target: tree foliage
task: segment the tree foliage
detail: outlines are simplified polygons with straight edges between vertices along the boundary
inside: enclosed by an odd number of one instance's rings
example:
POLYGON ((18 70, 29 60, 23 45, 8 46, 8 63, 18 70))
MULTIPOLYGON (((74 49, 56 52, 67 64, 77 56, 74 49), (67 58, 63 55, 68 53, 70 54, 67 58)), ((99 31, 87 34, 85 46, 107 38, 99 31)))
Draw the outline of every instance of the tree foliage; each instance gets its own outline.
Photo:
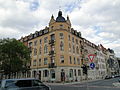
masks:
POLYGON ((28 63, 30 63, 30 54, 29 50, 23 43, 18 41, 19 40, 14 39, 10 39, 8 38, 6 39, 1 39, 0 42, 0 70, 3 71, 4 74, 7 75, 11 75, 9 74, 14 73, 22 71, 28 70, 28 63))

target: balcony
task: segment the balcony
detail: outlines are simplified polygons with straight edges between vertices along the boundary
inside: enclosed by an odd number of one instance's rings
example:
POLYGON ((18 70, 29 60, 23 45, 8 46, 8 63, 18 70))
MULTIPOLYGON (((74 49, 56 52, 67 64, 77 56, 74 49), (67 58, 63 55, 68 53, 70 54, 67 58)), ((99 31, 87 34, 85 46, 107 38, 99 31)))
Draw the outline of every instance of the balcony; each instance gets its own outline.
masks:
POLYGON ((55 44, 55 40, 49 40, 49 44, 54 45, 55 44))
POLYGON ((51 50, 49 53, 49 55, 54 55, 55 53, 55 51, 51 50))
POLYGON ((49 63, 49 66, 47 67, 52 68, 56 68, 55 63, 49 63))

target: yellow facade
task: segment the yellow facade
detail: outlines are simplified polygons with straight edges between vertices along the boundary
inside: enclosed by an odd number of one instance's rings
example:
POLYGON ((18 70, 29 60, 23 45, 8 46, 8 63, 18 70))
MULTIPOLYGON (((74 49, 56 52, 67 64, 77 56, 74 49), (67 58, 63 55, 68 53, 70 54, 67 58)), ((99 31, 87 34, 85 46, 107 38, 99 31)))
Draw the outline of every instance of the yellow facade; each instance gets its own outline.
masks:
MULTIPOLYGON (((40 31, 30 35, 31 40, 28 41, 28 45, 31 49, 31 70, 33 71, 35 70, 36 72, 42 69, 42 70, 45 69, 50 70, 54 69, 56 73, 57 78, 58 76, 58 79, 54 79, 57 81, 61 81, 60 76, 61 69, 60 71, 59 68, 67 69, 63 72, 66 72, 67 77, 69 78, 69 69, 72 68, 76 74, 77 71, 77 74, 79 69, 81 71, 79 72, 81 75, 82 71, 81 66, 83 63, 81 63, 82 59, 82 48, 81 48, 83 43, 83 39, 81 38, 81 34, 82 33, 78 32, 72 28, 71 29, 71 24, 68 16, 67 19, 68 20, 58 21, 62 19, 55 20, 53 16, 52 16, 50 21, 49 23, 49 27, 47 27, 41 32, 45 32, 45 34, 40 35, 41 31, 40 31), (55 39, 53 40, 51 40, 52 36, 50 35, 55 35, 55 39), (45 44, 47 47, 47 53, 43 53, 45 52, 45 44), (46 63, 47 63, 45 66, 45 58, 47 58, 46 63), (45 38, 47 38, 46 42, 45 43, 45 38), (41 55, 40 53, 41 51, 41 55), (52 60, 51 58, 52 56, 52 60), (59 72, 59 76, 58 74, 59 72), (46 29, 46 32, 45 31, 46 29)), ((80 76, 78 77, 78 73, 75 77, 76 78, 79 78, 79 82, 80 80, 80 76)), ((62 17, 58 15, 58 18, 60 18, 62 17)), ((47 77, 46 82, 50 77, 50 75, 48 79, 47 77)), ((41 79, 44 81, 46 79, 41 79)), ((62 18, 64 19, 63 16, 62 18)), ((40 76, 42 77, 41 74, 40 76)), ((72 78, 71 80, 73 80, 72 78)))

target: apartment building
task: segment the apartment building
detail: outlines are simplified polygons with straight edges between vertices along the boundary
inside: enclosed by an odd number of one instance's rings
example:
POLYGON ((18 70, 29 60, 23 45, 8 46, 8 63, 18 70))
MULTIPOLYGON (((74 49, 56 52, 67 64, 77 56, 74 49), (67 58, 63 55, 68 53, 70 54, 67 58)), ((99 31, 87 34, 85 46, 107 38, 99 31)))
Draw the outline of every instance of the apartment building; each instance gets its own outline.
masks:
POLYGON ((107 56, 106 51, 106 47, 105 49, 101 43, 99 46, 98 44, 98 49, 96 57, 97 57, 97 68, 98 74, 98 78, 101 78, 99 79, 105 78, 105 77, 107 74, 107 68, 106 63, 107 57, 106 59, 107 56))
POLYGON ((81 36, 81 32, 78 32, 72 28, 71 27, 71 23, 68 16, 67 15, 67 19, 64 18, 61 11, 59 11, 56 20, 52 14, 49 24, 49 26, 42 30, 38 31, 37 31, 33 34, 29 35, 27 38, 29 39, 28 44, 28 46, 31 50, 31 73, 32 77, 34 77, 38 78, 42 81, 58 81, 56 82, 65 81, 79 81, 81 80, 82 72, 81 66, 83 62, 82 55, 82 49, 83 40, 81 36))
MULTIPOLYGON (((83 47, 84 47, 83 51, 84 55, 83 53, 84 57, 83 61, 84 59, 84 64, 86 64, 88 71, 88 79, 96 79, 98 75, 98 70, 96 69, 97 67, 98 62, 97 61, 97 56, 98 46, 93 43, 89 41, 84 38, 83 41, 83 47), (95 64, 95 67, 93 68, 90 67, 90 64, 93 63, 95 64), (89 55, 93 55, 93 61, 90 60, 89 55)), ((92 58, 91 57, 91 59, 92 59, 92 58)))
POLYGON ((108 48, 106 52, 107 54, 107 64, 106 62, 107 66, 107 74, 110 76, 119 74, 119 66, 117 58, 115 56, 114 50, 113 50, 109 48, 108 48))

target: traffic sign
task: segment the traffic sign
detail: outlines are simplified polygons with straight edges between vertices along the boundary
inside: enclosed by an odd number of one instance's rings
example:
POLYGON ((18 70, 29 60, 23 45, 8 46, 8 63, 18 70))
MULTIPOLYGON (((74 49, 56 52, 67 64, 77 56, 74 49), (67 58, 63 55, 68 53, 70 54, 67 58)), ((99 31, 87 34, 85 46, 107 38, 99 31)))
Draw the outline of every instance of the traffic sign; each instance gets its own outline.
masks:
POLYGON ((91 70, 92 69, 96 68, 95 67, 95 64, 94 63, 90 63, 91 70))
POLYGON ((89 54, 88 57, 91 63, 92 61, 93 63, 93 60, 96 55, 94 54, 89 54))

